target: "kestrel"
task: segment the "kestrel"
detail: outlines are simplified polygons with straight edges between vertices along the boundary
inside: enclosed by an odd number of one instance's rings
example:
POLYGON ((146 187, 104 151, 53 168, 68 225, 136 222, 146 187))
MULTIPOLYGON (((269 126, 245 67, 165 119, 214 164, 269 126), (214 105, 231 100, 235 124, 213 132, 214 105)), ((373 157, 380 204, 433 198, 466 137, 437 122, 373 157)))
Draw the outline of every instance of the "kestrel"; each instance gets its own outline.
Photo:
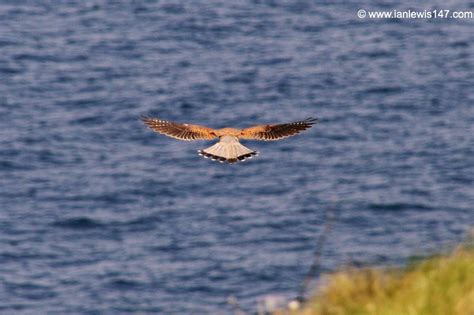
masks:
POLYGON ((202 150, 198 150, 199 155, 209 158, 216 161, 232 163, 256 156, 259 153, 246 147, 239 142, 240 139, 269 141, 278 140, 295 135, 309 128, 314 124, 317 123, 317 119, 309 117, 305 120, 290 123, 269 125, 259 125, 243 129, 230 128, 214 129, 203 126, 173 122, 145 116, 140 119, 154 131, 179 140, 189 141, 194 140, 211 140, 219 137, 219 142, 210 147, 202 150))

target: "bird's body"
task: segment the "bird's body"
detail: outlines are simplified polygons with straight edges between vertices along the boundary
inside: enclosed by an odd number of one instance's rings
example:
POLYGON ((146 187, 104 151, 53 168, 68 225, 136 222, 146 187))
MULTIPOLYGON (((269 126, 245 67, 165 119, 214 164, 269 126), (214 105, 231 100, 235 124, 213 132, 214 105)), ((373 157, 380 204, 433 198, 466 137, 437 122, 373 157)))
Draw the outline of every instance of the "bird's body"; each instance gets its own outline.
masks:
POLYGON ((228 128, 224 128, 216 130, 215 132, 218 137, 225 136, 225 135, 238 137, 241 133, 241 129, 232 128, 226 127, 228 128))
POLYGON ((181 124, 149 117, 142 117, 143 122, 155 131, 173 138, 186 141, 197 140, 210 140, 215 138, 219 138, 219 142, 210 147, 202 150, 198 150, 199 155, 222 162, 234 163, 238 161, 243 161, 258 154, 258 152, 250 149, 241 144, 239 140, 241 139, 270 141, 282 139, 296 134, 311 127, 318 120, 311 118, 301 121, 286 124, 268 125, 258 125, 253 127, 242 129, 230 128, 214 129, 199 125, 181 124))

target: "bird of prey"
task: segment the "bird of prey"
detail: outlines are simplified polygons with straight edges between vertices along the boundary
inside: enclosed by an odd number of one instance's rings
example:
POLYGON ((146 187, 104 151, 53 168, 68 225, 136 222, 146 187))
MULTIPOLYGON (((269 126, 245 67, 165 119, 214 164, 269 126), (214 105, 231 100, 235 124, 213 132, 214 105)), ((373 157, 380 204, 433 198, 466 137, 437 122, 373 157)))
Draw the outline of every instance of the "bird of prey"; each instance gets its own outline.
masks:
POLYGON ((240 139, 269 141, 278 140, 295 135, 309 128, 314 124, 317 123, 317 119, 311 117, 304 120, 290 123, 267 125, 258 125, 243 129, 228 128, 218 129, 214 129, 203 126, 183 123, 178 123, 146 116, 141 116, 142 121, 154 131, 179 140, 189 141, 194 140, 211 140, 219 137, 219 142, 203 150, 198 150, 199 155, 217 161, 230 163, 230 164, 256 156, 258 152, 246 147, 239 142, 240 139))

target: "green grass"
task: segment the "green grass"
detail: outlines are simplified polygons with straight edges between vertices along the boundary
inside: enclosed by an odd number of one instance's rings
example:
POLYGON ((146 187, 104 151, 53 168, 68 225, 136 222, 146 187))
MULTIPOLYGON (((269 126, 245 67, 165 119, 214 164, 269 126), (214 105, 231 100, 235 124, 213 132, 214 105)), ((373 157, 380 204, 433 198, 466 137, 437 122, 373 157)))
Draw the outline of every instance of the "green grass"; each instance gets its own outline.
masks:
POLYGON ((407 268, 378 268, 348 269, 324 276, 320 287, 316 295, 311 299, 298 311, 281 311, 276 314, 321 315, 474 315, 474 247, 471 242, 457 248, 448 254, 428 258, 412 263, 407 268))

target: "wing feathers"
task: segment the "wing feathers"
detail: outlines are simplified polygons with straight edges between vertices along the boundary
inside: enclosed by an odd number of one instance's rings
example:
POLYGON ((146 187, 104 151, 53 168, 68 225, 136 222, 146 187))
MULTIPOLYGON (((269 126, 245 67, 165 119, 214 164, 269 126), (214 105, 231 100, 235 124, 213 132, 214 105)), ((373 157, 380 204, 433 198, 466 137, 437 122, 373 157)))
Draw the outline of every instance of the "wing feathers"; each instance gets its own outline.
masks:
POLYGON ((185 124, 177 123, 150 117, 144 116, 140 119, 153 130, 157 132, 168 136, 176 139, 188 141, 195 140, 209 140, 217 137, 214 129, 203 126, 197 125, 185 124))
POLYGON ((268 141, 279 140, 291 136, 295 135, 309 128, 316 123, 318 119, 310 117, 305 120, 289 123, 284 124, 268 125, 260 125, 244 129, 243 129, 239 138, 245 139, 262 140, 268 141))

